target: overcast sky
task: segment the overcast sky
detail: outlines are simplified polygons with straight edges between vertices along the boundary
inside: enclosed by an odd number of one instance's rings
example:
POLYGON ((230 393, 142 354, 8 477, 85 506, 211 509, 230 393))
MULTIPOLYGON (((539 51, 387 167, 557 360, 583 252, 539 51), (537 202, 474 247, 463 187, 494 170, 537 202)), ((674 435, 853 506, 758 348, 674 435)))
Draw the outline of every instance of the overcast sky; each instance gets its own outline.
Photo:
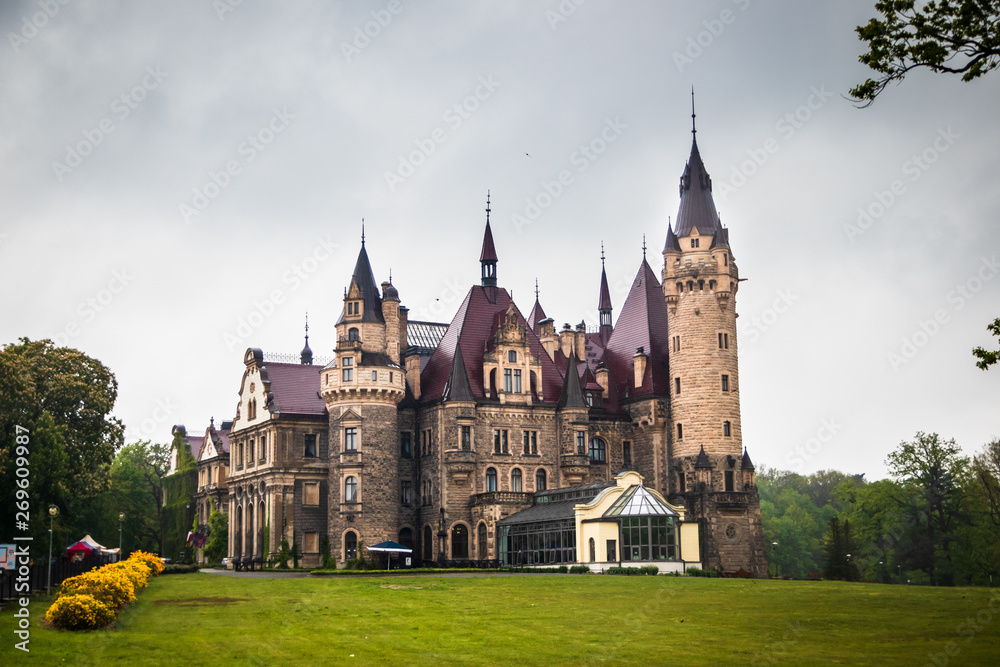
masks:
POLYGON ((120 392, 115 412, 127 425, 127 437, 168 441, 173 423, 195 430, 234 416, 245 347, 297 354, 307 310, 314 353, 331 355, 343 293, 358 253, 362 218, 376 281, 392 278, 412 319, 449 322, 469 285, 478 283, 486 191, 490 190, 499 279, 527 314, 537 278, 545 311, 558 322, 595 324, 603 240, 616 317, 641 260, 644 234, 650 264, 659 275, 668 218, 677 216, 679 179, 691 148, 690 88, 696 88, 699 144, 744 282, 738 296, 743 437, 755 462, 805 473, 829 468, 883 478, 887 453, 920 430, 955 438, 970 455, 999 433, 1000 370, 978 371, 970 352, 975 345, 996 346, 985 325, 1000 314, 1000 191, 998 183, 1000 73, 966 85, 955 78, 915 73, 868 109, 856 110, 843 94, 866 77, 854 28, 872 16, 872 2, 399 2, 33 2, 0 4, 0 168, 4 185, 0 213, 0 343, 48 337, 98 358, 116 374, 120 392))

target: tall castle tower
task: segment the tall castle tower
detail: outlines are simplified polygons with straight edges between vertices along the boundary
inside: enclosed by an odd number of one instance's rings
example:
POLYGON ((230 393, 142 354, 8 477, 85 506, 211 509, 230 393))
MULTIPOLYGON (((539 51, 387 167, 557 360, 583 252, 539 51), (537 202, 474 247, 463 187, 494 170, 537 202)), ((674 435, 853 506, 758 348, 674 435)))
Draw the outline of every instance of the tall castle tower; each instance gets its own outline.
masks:
POLYGON ((731 571, 750 563, 755 575, 764 575, 763 539, 753 465, 742 446, 735 297, 739 287, 739 274, 729 242, 728 230, 723 228, 712 195, 712 183, 699 152, 692 108, 692 150, 680 183, 680 206, 674 228, 668 227, 661 283, 668 308, 668 331, 670 338, 670 451, 673 473, 668 485, 671 495, 681 497, 702 521, 704 539, 703 558, 707 566, 731 571))
POLYGON ((361 546, 396 539, 401 521, 398 497, 400 487, 397 408, 405 393, 405 374, 400 364, 400 349, 405 347, 405 312, 400 308, 397 290, 389 283, 384 283, 381 297, 375 283, 362 235, 362 245, 350 284, 345 293, 343 313, 336 326, 337 336, 336 358, 321 371, 320 394, 326 404, 329 417, 329 536, 332 553, 355 557, 361 546))

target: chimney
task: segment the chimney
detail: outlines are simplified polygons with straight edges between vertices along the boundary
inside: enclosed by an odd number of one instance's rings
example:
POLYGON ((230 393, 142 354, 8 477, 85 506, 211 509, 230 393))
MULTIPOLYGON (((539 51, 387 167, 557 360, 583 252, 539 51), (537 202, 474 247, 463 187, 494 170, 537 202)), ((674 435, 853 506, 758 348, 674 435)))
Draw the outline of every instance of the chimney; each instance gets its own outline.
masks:
POLYGON ((647 356, 644 351, 644 347, 639 347, 633 357, 634 385, 637 388, 642 385, 647 363, 647 356))
POLYGON ((553 361, 555 360, 555 353, 559 346, 559 339, 555 331, 554 322, 551 318, 547 318, 539 322, 539 335, 540 341, 543 347, 553 361))
POLYGON ((406 357, 405 361, 406 379, 408 384, 415 399, 419 399, 421 395, 420 376, 420 355, 415 353, 406 357))
POLYGON ((596 382, 603 388, 604 396, 608 396, 609 378, 609 371, 601 362, 596 371, 596 382))
POLYGON ((575 336, 575 347, 576 355, 580 360, 585 361, 586 359, 586 326, 585 321, 582 320, 576 327, 575 336))
POLYGON ((568 358, 573 350, 574 342, 574 333, 571 327, 568 323, 565 323, 563 329, 559 334, 560 348, 563 355, 568 358))

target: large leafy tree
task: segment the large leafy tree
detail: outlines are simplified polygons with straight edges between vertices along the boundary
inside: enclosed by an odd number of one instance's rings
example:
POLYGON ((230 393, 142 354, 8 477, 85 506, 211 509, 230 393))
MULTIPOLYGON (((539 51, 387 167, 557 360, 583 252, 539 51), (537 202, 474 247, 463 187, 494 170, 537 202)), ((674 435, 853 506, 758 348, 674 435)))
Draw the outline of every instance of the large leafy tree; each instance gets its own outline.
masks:
POLYGON ((910 71, 922 67, 938 73, 961 74, 962 81, 970 81, 996 68, 1000 63, 1000 0, 933 0, 919 5, 915 0, 881 0, 874 5, 879 16, 856 28, 860 40, 867 43, 868 51, 858 59, 876 72, 876 76, 851 89, 850 94, 863 106, 869 106, 890 83, 902 81, 910 71))
POLYGON ((124 528, 128 538, 126 545, 128 550, 140 548, 162 552, 163 544, 162 530, 163 486, 162 480, 168 471, 169 447, 163 444, 155 444, 148 441, 141 441, 124 446, 116 457, 111 469, 111 496, 116 516, 119 511, 125 514, 124 528))
MULTIPOLYGON (((62 513, 56 528, 75 529, 76 517, 108 488, 109 465, 123 440, 123 424, 111 415, 118 389, 114 375, 105 365, 75 349, 54 346, 50 340, 33 341, 23 338, 0 349, 0 469, 4 480, 14 480, 19 461, 17 435, 27 435, 27 466, 29 473, 30 530, 37 537, 44 537, 49 523, 47 509, 50 504, 58 505, 62 513)), ((0 537, 10 538, 15 530, 15 486, 11 483, 0 484, 0 537)))
POLYGON ((886 458, 890 473, 902 483, 908 499, 903 508, 912 519, 911 524, 913 531, 909 544, 909 550, 902 555, 912 565, 926 572, 932 585, 939 583, 951 584, 953 578, 952 547, 957 531, 964 518, 969 463, 954 440, 943 440, 937 433, 927 434, 918 431, 913 441, 904 441, 886 458))

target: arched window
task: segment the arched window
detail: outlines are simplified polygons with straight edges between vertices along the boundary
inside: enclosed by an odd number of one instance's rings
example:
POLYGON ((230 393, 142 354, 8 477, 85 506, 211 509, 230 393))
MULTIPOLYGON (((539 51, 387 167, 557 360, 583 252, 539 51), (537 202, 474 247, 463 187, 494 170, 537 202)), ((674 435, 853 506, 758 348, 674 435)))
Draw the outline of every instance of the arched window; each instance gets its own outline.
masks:
POLYGON ((496 369, 491 369, 489 377, 489 394, 492 398, 497 396, 496 378, 496 369))
POLYGON ((355 327, 351 327, 348 332, 348 341, 360 341, 359 333, 359 329, 355 327))
POLYGON ((517 361, 517 352, 511 349, 508 353, 508 362, 511 363, 516 363, 517 361))
POLYGON ((591 462, 600 463, 604 463, 606 460, 606 443, 600 438, 593 438, 590 443, 589 457, 591 462))
POLYGON ((478 556, 479 560, 486 560, 488 552, 487 537, 487 528, 485 523, 480 523, 477 532, 477 538, 478 556))
POLYGON ((511 491, 516 492, 522 492, 523 490, 522 472, 519 468, 514 468, 511 473, 511 491))
POLYGON ((409 528, 402 528, 398 534, 398 541, 402 546, 413 549, 414 543, 413 531, 409 528))
POLYGON ((687 288, 688 292, 692 292, 694 287, 694 285, 693 281, 687 281, 687 288))
POLYGON ((357 546, 358 542, 357 535, 354 531, 349 531, 345 534, 344 538, 345 560, 357 558, 358 554, 357 546))
POLYGON ((546 471, 540 468, 536 471, 535 482, 535 491, 542 491, 546 490, 546 471))
POLYGON ((596 562, 596 544, 595 540, 592 536, 589 540, 589 546, 590 562, 596 562))
POLYGON ((353 476, 349 476, 345 479, 344 486, 344 502, 357 502, 357 479, 353 476))
POLYGON ((424 560, 433 560, 432 530, 430 526, 426 525, 423 532, 423 538, 422 543, 424 560))
POLYGON ((453 527, 451 538, 452 544, 452 559, 468 559, 468 543, 469 539, 468 530, 463 524, 458 524, 453 527))
POLYGON ((676 285, 678 293, 683 293, 683 283, 679 282, 675 284, 676 285))
POLYGON ((699 290, 702 291, 704 290, 704 281, 703 279, 698 281, 699 290))
POLYGON ((497 473, 495 468, 489 467, 486 472, 486 491, 489 492, 497 491, 497 473))

